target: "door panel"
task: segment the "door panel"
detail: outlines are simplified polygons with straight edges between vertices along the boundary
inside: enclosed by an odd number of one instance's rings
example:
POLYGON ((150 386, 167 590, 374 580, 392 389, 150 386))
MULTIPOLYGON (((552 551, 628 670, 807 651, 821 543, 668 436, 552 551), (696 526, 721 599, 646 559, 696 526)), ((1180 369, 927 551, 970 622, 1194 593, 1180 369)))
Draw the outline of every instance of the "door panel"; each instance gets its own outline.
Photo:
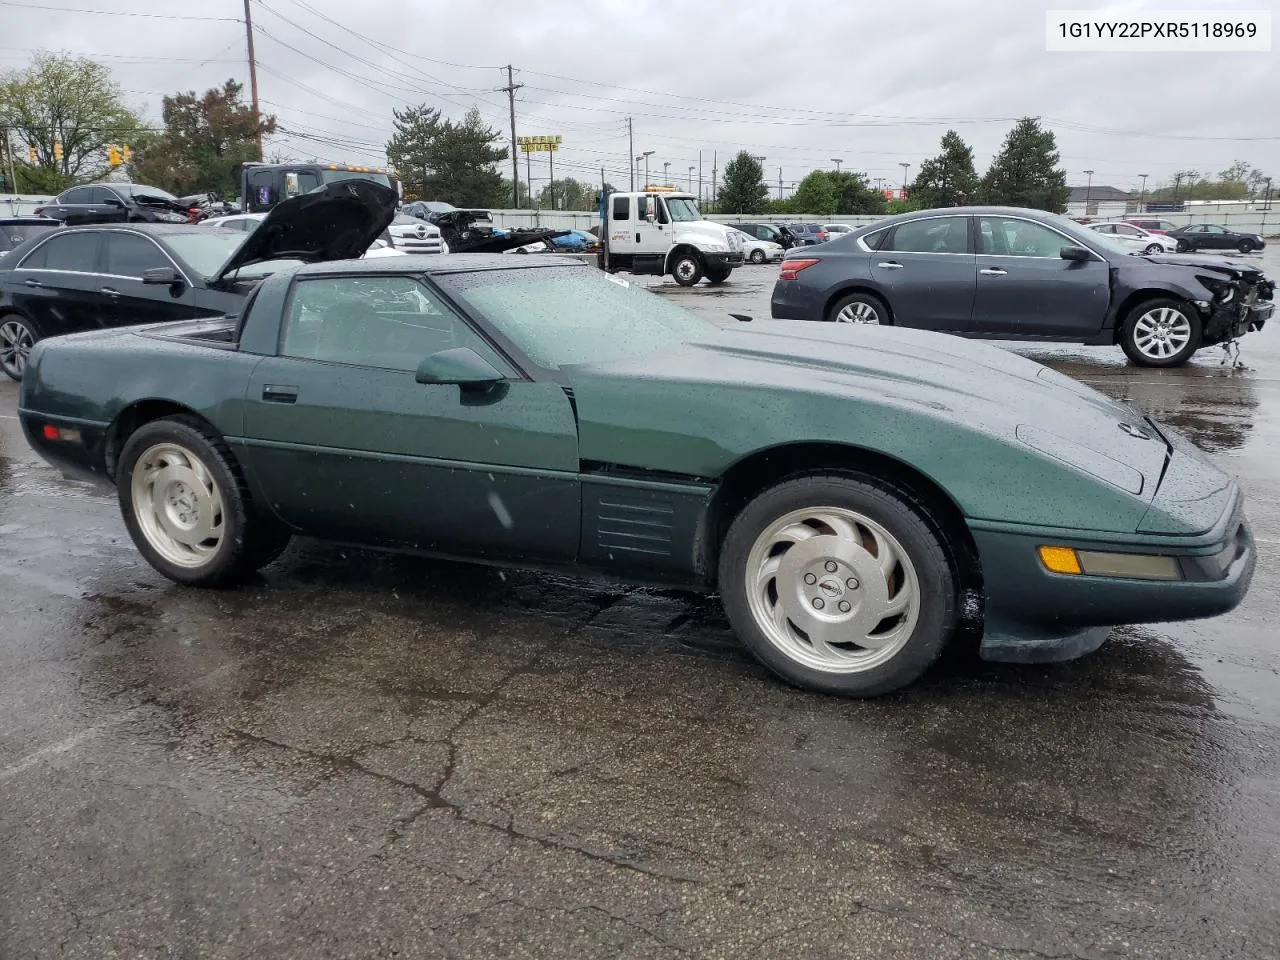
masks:
POLYGON ((888 301, 896 326, 961 332, 970 328, 975 294, 975 258, 969 244, 969 217, 947 216, 910 221, 898 225, 879 251, 870 255, 871 273, 888 301))
POLYGON ((977 220, 979 246, 977 287, 974 305, 974 332, 1083 339, 1100 332, 1109 303, 1109 265, 1102 260, 1070 261, 1060 257, 1060 248, 1074 241, 1041 224, 1016 218, 982 217, 977 220))
POLYGON ((92 231, 57 234, 47 240, 22 261, 21 269, 14 270, 5 281, 14 295, 14 303, 34 320, 42 336, 51 336, 97 328, 100 324, 98 318, 106 298, 100 291, 103 283, 99 270, 100 233, 92 231))
POLYGON ((147 269, 173 268, 173 263, 151 239, 137 234, 107 230, 104 234, 102 255, 103 265, 102 291, 104 298, 102 323, 108 326, 163 322, 190 318, 195 315, 190 302, 190 290, 184 286, 177 297, 169 286, 143 285, 141 278, 147 269))

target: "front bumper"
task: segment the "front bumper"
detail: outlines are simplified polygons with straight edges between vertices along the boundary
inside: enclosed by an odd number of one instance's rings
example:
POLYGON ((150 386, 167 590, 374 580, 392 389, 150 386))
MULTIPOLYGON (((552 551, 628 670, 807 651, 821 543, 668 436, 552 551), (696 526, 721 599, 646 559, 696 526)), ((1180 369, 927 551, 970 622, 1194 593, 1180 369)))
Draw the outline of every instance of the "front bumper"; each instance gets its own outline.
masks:
POLYGON ((735 252, 721 253, 703 253, 703 258, 708 266, 717 266, 733 268, 739 267, 744 264, 744 254, 740 251, 735 252))
POLYGON ((1006 525, 974 525, 972 531, 981 560, 986 598, 981 654, 985 659, 1018 662, 1045 662, 1074 658, 1099 647, 1114 626, 1189 620, 1217 616, 1236 608, 1248 591, 1256 564, 1256 550, 1238 492, 1214 528, 1200 536, 1136 536, 1122 541, 1064 537, 1061 531, 1012 530, 1006 525), (1175 556, 1184 578, 1173 582, 1051 573, 1041 564, 1037 552, 1040 545, 1058 544, 1083 550, 1175 556))

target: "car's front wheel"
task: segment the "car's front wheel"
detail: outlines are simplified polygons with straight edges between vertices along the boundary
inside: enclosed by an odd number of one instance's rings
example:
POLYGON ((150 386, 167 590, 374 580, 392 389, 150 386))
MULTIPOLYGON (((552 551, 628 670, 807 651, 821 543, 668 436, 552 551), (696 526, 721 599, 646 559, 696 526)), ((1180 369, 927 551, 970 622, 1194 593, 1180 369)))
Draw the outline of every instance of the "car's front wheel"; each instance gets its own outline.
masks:
POLYGON ((1172 367, 1184 364, 1201 345, 1202 323, 1200 317, 1188 303, 1174 298, 1159 298, 1139 304, 1128 314, 1121 331, 1121 345, 1128 358, 1137 365, 1152 367, 1172 367))
POLYGON ((723 543, 719 566, 719 586, 726 613, 738 636, 764 665, 789 682, 817 691, 846 696, 876 696, 911 684, 932 664, 954 632, 958 618, 958 580, 939 530, 925 508, 907 493, 867 475, 833 473, 801 476, 761 492, 734 520, 723 543))
POLYGON ((1144 253, 1147 255, 1155 255, 1161 253, 1163 248, 1157 243, 1151 243, 1145 248, 1144 253))
POLYGON ((757 265, 765 263, 767 258, 765 252, 759 249, 754 249, 749 256, 750 262, 757 265))
POLYGON ((288 532, 251 512, 249 495, 231 453, 222 440, 195 418, 175 417, 148 422, 130 436, 120 453, 117 487, 122 516, 136 547, 156 570, 175 582, 198 586, 219 586, 231 583, 274 560, 288 543, 288 532))
POLYGON ((889 323, 889 313, 887 305, 875 295, 867 293, 856 293, 835 302, 828 312, 827 320, 833 322, 881 325, 889 323))
POLYGON ((696 285, 703 276, 703 268, 700 258, 694 253, 681 253, 672 265, 671 272, 678 285, 689 287, 696 285))
POLYGON ((0 317, 0 369, 14 381, 22 381, 29 354, 40 336, 33 323, 26 318, 16 314, 7 314, 0 317))

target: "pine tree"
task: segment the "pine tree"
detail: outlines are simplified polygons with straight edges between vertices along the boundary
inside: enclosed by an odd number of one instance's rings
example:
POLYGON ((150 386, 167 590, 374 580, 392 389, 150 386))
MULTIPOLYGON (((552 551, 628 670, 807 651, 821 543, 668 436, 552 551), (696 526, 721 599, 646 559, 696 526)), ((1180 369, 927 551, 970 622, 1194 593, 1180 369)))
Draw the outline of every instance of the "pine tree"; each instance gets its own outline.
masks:
POLYGON ((949 131, 942 137, 940 154, 921 163, 917 177, 908 190, 910 195, 922 208, 956 207, 975 202, 979 196, 980 182, 974 167, 972 148, 954 131, 949 131))
POLYGON ((763 168, 760 162, 745 151, 741 151, 735 158, 726 164, 716 200, 717 210, 729 214, 756 214, 766 211, 768 196, 768 188, 763 179, 763 168))
POLYGON ((479 207, 500 206, 511 192, 502 193, 504 181, 496 166, 509 156, 507 148, 494 146, 501 140, 501 133, 484 125, 478 109, 472 107, 461 122, 440 118, 440 111, 423 106, 393 112, 395 129, 386 151, 408 191, 427 200, 443 200, 460 207, 479 207))
POLYGON ((981 192, 986 203, 1024 207, 1060 213, 1066 210, 1069 193, 1066 184, 1066 172, 1056 166, 1060 159, 1054 134, 1042 128, 1036 118, 1022 118, 1007 135, 1001 150, 994 159, 981 184, 981 192))

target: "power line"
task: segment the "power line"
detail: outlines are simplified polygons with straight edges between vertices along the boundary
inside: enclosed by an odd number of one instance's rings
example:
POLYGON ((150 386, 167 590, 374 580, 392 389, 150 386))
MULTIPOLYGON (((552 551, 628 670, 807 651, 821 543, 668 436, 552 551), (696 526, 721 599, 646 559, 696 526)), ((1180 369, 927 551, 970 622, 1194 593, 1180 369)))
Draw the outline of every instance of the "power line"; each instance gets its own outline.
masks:
POLYGON ((239 18, 178 14, 158 14, 127 11, 119 11, 64 7, 26 2, 19 0, 0 0, 0 6, 5 6, 56 12, 68 12, 101 15, 128 16, 146 18, 193 21, 243 22, 239 18))

